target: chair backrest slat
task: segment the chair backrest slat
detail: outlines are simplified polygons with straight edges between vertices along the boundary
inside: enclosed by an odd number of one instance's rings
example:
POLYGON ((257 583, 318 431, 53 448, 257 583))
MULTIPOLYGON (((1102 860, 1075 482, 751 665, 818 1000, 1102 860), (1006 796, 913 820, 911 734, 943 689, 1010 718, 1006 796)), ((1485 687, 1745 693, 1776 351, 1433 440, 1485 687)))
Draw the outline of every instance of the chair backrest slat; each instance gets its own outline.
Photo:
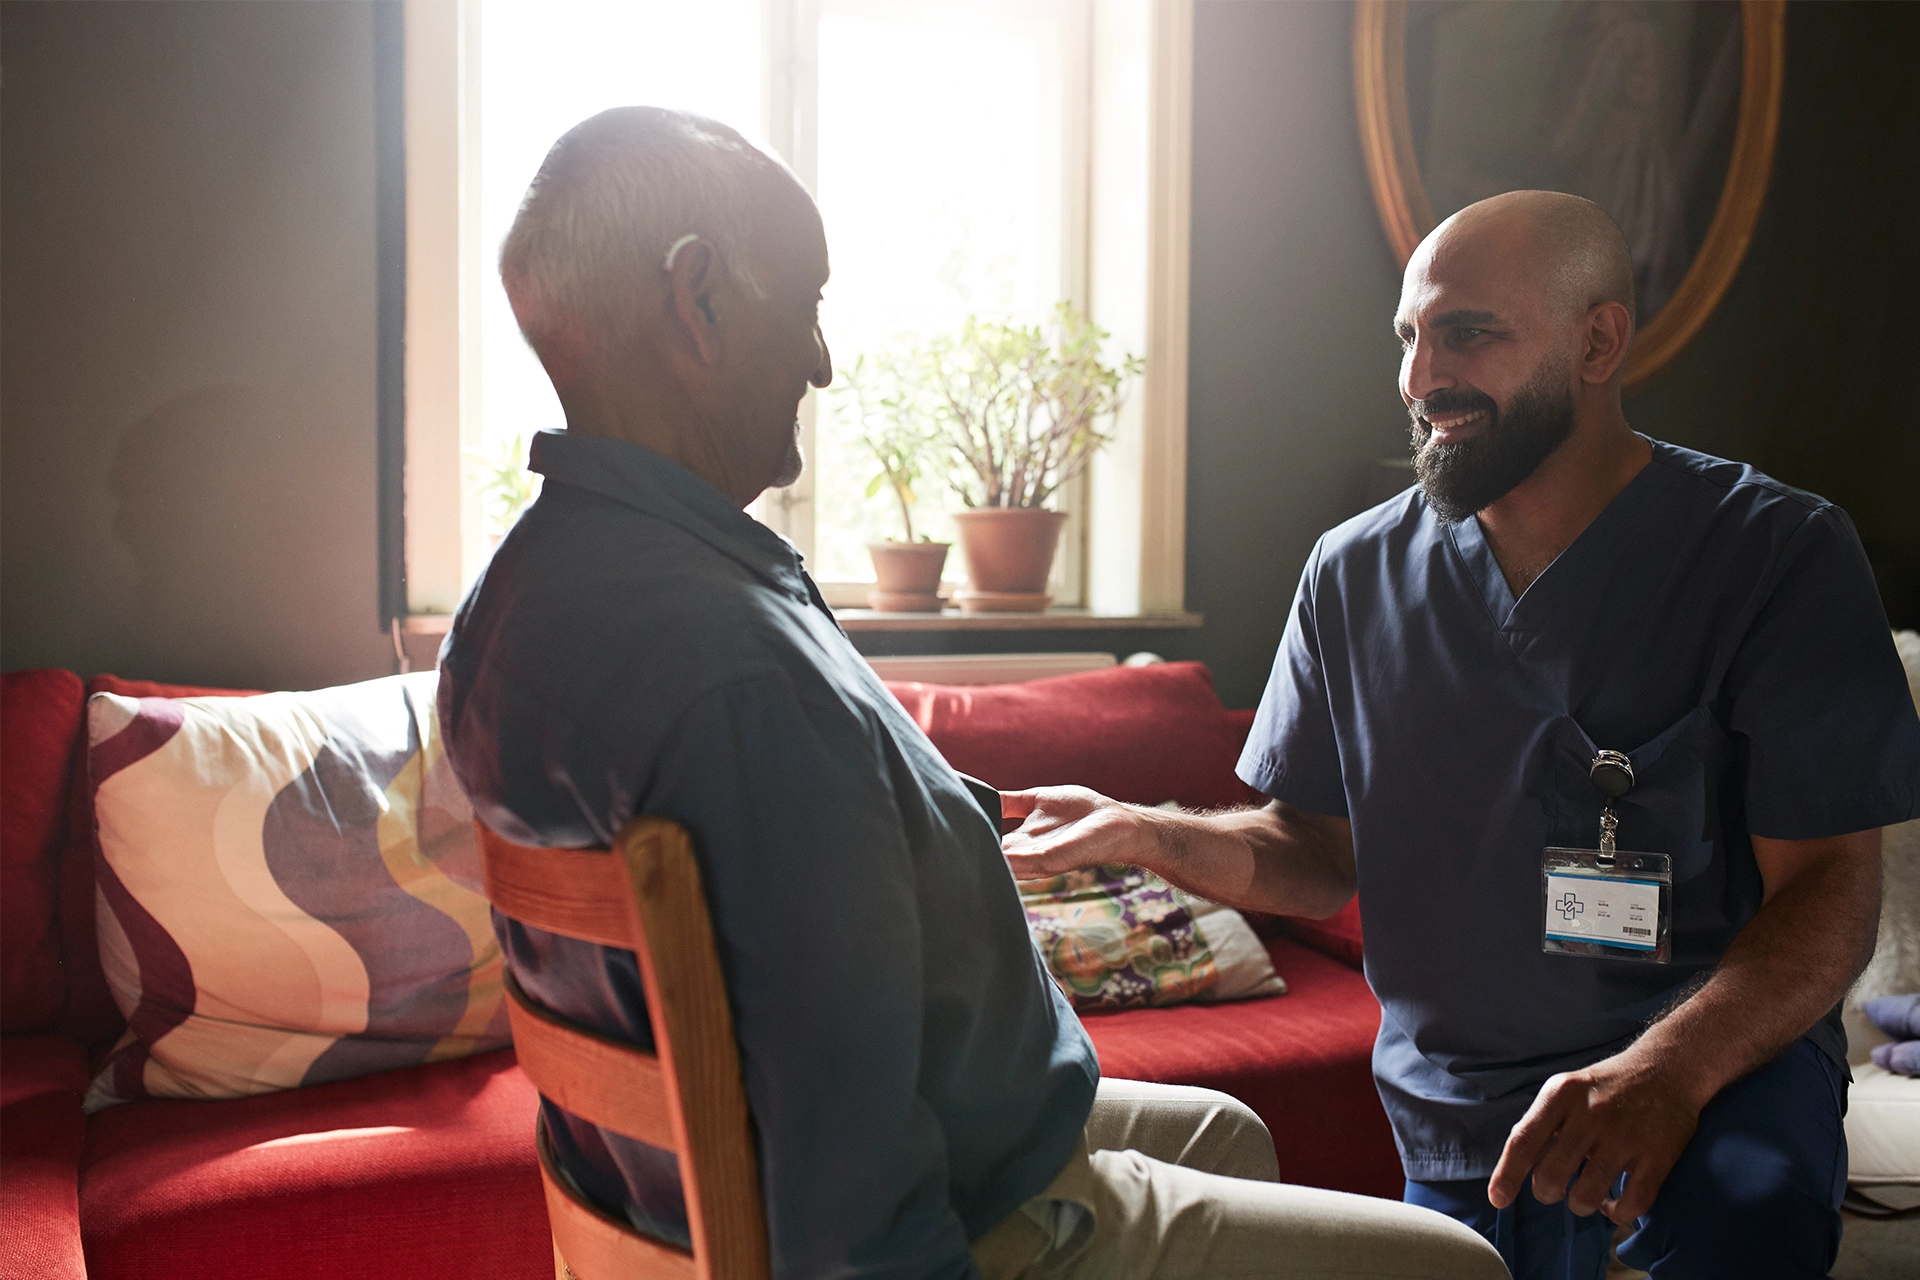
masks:
POLYGON ((553 1015, 527 998, 509 973, 507 981, 509 1021, 519 1064, 538 1092, 563 1109, 595 1125, 670 1151, 680 1150, 660 1063, 655 1055, 583 1030, 553 1015))
POLYGON ((633 874, 636 905, 645 942, 638 953, 658 1051, 679 1104, 682 1177, 695 1253, 714 1280, 766 1280, 770 1273, 768 1245, 750 1118, 728 999, 718 961, 715 939, 690 838, 684 828, 659 818, 639 818, 620 831, 616 844, 633 874))
POLYGON ((514 920, 544 931, 615 947, 632 948, 634 944, 628 901, 628 874, 622 860, 606 849, 548 849, 517 845, 497 835, 476 820, 483 848, 483 879, 486 896, 497 909, 514 920))
POLYGON ((629 1225, 575 1199, 567 1189, 555 1161, 547 1133, 541 1127, 537 1137, 542 1176, 556 1250, 569 1274, 585 1279, 639 1277, 648 1280, 699 1280, 702 1274, 693 1254, 636 1233, 629 1225))
POLYGON ((539 1142, 556 1247, 579 1280, 633 1276, 675 1280, 769 1280, 768 1245, 750 1117, 725 985, 691 840, 684 829, 664 819, 641 816, 620 830, 612 851, 544 849, 514 844, 477 822, 488 898, 502 913, 537 929, 633 951, 639 964, 656 1053, 608 1040, 537 1005, 509 978, 509 1014, 522 1067, 542 1095, 589 1122, 677 1153, 692 1245, 691 1256, 643 1236, 577 1197, 553 1168, 544 1132, 539 1142))

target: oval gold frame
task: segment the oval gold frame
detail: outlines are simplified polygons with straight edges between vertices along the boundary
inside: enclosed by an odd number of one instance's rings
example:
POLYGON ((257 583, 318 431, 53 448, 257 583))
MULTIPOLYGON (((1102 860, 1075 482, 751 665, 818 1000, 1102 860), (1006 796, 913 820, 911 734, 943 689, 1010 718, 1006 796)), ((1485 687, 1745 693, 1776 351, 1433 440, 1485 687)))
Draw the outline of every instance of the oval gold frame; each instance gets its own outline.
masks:
MULTIPOLYGON (((1742 0, 1743 58, 1739 113, 1727 173, 1717 208, 1703 242, 1670 299, 1637 330, 1623 372, 1624 390, 1630 394, 1644 387, 1683 350, 1709 318, 1733 280, 1749 246, 1768 187, 1779 126, 1785 67, 1785 0, 1742 0)), ((1360 134, 1373 196, 1387 237, 1401 267, 1435 223, 1414 152, 1406 94, 1406 0, 1355 0, 1353 69, 1360 134)))

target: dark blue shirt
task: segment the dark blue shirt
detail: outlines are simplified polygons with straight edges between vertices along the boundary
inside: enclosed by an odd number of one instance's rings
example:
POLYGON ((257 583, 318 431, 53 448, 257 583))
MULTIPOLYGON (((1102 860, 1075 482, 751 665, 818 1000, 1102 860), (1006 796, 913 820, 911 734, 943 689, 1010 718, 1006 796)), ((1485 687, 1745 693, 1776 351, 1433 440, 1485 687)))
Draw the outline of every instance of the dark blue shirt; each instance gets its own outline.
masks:
MULTIPOLYGON (((442 655, 440 709, 450 760, 479 817, 509 838, 555 846, 604 846, 634 814, 665 815, 690 829, 716 929, 757 1139, 775 1276, 971 1277, 969 1243, 1041 1190, 1064 1164, 1083 1132, 1099 1068, 1090 1042, 1034 950, 994 821, 845 639, 789 545, 688 470, 632 443, 540 432, 530 466, 546 476, 544 492, 507 537, 462 606, 442 655)), ((634 955, 552 936, 495 916, 509 964, 532 998, 631 1043, 651 1043, 634 955)), ((674 1157, 547 1108, 566 1171, 584 1189, 656 1234, 686 1240, 674 1157)))
MULTIPOLYGON (((1373 1064, 1410 1179, 1433 1181, 1488 1177, 1508 1135, 1547 1077, 1617 1053, 1690 980, 1710 970, 1759 907, 1763 888, 1749 837, 1805 839, 1869 829, 1914 816, 1920 788, 1920 727, 1864 554, 1843 511, 1748 468, 1655 441, 1652 460, 1517 602, 1474 519, 1442 525, 1416 488, 1324 534, 1307 564, 1239 773, 1249 784, 1287 803, 1352 820, 1367 975, 1384 1008, 1373 1064), (1596 748, 1628 752, 1638 782, 1619 805, 1621 848, 1673 857, 1672 963, 1663 965, 1542 953, 1541 852, 1548 845, 1596 848, 1602 797, 1587 776, 1596 748)), ((1836 1011, 1810 1037, 1840 1062, 1846 1055, 1836 1011)))

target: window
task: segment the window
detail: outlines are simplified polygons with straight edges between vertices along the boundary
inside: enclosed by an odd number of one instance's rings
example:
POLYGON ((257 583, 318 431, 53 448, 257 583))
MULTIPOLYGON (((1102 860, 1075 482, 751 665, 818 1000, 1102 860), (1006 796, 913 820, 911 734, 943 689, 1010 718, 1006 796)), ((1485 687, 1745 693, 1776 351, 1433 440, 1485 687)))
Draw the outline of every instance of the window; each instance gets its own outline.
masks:
MULTIPOLYGON (((955 328, 967 314, 1035 323, 1069 299, 1115 335, 1108 351, 1146 354, 1149 372, 1133 388, 1117 442, 1064 500, 1072 519, 1054 586, 1058 601, 1118 614, 1178 612, 1184 495, 1186 150, 1191 4, 1155 0, 407 0, 407 569, 409 609, 418 616, 450 613, 535 479, 522 472, 527 438, 564 420, 546 377, 520 338, 493 265, 520 198, 551 142, 577 121, 605 107, 640 101, 682 106, 727 122, 782 156, 820 202, 834 262, 822 322, 838 367, 886 344, 955 328)), ((848 434, 844 401, 829 390, 801 406, 809 469, 797 485, 762 498, 754 513, 796 542, 835 606, 860 604, 871 573, 863 544, 895 532, 886 504, 864 493, 874 469, 848 434)), ((916 520, 940 536, 952 498, 923 490, 916 520)))

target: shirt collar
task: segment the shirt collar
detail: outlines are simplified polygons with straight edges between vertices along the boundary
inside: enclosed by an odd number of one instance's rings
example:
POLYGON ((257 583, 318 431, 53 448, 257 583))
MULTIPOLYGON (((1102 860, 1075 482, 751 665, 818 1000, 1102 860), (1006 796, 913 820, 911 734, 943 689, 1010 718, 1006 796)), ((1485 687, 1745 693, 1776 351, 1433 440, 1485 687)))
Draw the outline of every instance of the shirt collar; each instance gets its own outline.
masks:
POLYGON ((799 552, 785 539, 732 504, 727 497, 689 469, 638 444, 623 440, 579 435, 567 431, 542 430, 533 435, 528 468, 553 482, 591 491, 680 528, 777 587, 810 603, 814 598, 799 552))
MULTIPOLYGON (((1495 626, 1504 631, 1522 630, 1526 618, 1563 612, 1568 601, 1554 599, 1570 583, 1585 593, 1590 561, 1623 555, 1623 540, 1637 536, 1644 539, 1650 531, 1648 512, 1657 511, 1668 490, 1670 469, 1662 464, 1670 457, 1671 447, 1642 435, 1653 448, 1651 459, 1516 601, 1476 516, 1440 526, 1479 588, 1495 626)), ((1426 518, 1438 521, 1430 505, 1426 507, 1426 518)))

